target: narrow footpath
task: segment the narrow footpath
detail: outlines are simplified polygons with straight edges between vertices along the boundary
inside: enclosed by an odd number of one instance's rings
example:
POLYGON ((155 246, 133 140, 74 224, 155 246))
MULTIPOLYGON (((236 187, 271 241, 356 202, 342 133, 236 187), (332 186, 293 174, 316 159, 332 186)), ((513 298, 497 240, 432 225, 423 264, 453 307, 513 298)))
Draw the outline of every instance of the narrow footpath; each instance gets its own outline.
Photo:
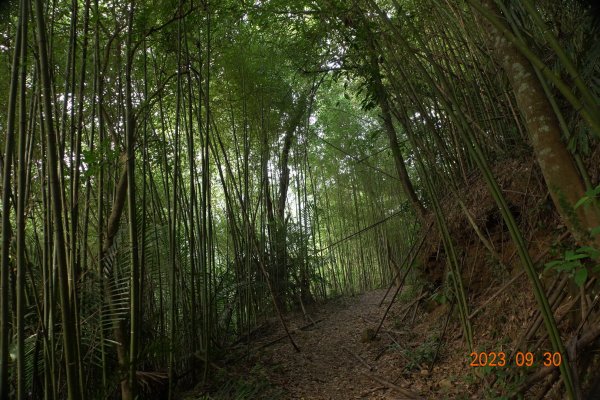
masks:
POLYGON ((408 300, 394 305, 377 337, 373 339, 373 334, 390 300, 379 306, 386 290, 376 290, 354 297, 344 297, 314 307, 307 312, 308 318, 302 314, 288 317, 289 327, 301 352, 295 352, 281 328, 261 338, 253 344, 257 365, 263 365, 271 385, 280 388, 284 394, 283 398, 300 399, 470 399, 469 393, 473 391, 464 379, 466 368, 464 364, 467 357, 449 349, 462 347, 458 327, 450 323, 446 330, 443 342, 451 342, 440 345, 440 338, 450 307, 438 306, 429 313, 424 313, 421 308, 414 314, 416 304, 408 300))

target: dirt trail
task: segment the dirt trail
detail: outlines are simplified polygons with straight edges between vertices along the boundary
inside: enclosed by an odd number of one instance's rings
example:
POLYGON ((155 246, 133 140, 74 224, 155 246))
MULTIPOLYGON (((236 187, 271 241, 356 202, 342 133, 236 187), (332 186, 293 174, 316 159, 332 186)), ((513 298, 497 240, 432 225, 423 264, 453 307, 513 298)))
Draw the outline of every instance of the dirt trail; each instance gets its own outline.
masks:
MULTIPOLYGON (((375 329, 385 310, 385 306, 377 307, 386 290, 375 290, 358 296, 341 298, 309 310, 309 315, 317 324, 303 330, 297 329, 311 322, 301 315, 289 317, 290 330, 295 330, 293 337, 302 351, 298 353, 294 351, 287 338, 273 344, 272 341, 282 335, 281 329, 255 343, 259 352, 258 361, 267 367, 269 379, 273 385, 283 389, 288 399, 391 399, 410 398, 402 395, 402 389, 412 392, 422 399, 465 398, 456 396, 457 384, 450 379, 452 365, 437 363, 430 373, 423 360, 430 359, 437 346, 432 344, 428 345, 426 358, 419 351, 437 326, 433 326, 433 314, 425 318, 416 330, 394 328, 392 322, 386 322, 382 332, 376 340, 366 340, 365 331, 369 328, 375 329)), ((402 310, 402 303, 393 307, 402 310)), ((462 393, 468 392, 467 387, 462 387, 462 393)), ((419 317, 414 323, 419 325, 419 317)), ((388 321, 393 321, 393 314, 388 321)))

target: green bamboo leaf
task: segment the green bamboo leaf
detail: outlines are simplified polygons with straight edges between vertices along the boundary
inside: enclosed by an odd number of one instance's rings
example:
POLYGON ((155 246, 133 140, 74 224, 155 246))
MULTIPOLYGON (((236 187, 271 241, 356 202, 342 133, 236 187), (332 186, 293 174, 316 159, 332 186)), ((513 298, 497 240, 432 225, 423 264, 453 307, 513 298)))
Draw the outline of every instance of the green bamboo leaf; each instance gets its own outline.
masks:
POLYGON ((577 249, 577 253, 579 253, 588 257, 591 259, 595 259, 599 257, 600 257, 600 250, 590 246, 583 246, 577 249))
POLYGON ((574 280, 578 287, 582 287, 585 282, 586 281, 588 276, 588 272, 586 268, 580 268, 575 272, 574 276, 574 280))
POLYGON ((577 201, 574 207, 576 209, 582 205, 588 202, 590 199, 591 198, 586 195, 585 195, 577 201))
POLYGON ((545 270, 551 269, 556 267, 562 263, 562 261, 554 260, 556 261, 552 261, 545 264, 545 270))
POLYGON ((586 254, 578 254, 570 250, 566 252, 565 253, 565 258, 564 256, 565 261, 571 261, 583 259, 588 257, 588 255, 586 254))

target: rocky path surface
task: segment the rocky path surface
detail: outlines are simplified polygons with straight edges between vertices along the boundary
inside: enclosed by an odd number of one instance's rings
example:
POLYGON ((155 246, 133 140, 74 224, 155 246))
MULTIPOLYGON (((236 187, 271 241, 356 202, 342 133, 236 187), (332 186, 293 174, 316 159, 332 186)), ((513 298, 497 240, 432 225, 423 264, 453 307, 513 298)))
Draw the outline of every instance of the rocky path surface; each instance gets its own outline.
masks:
MULTIPOLYGON (((463 394, 470 392, 463 380, 458 378, 461 372, 464 356, 454 357, 440 348, 437 359, 442 361, 432 362, 439 342, 436 338, 440 335, 447 311, 437 310, 428 315, 419 312, 414 320, 413 329, 399 328, 393 325, 399 318, 392 312, 377 338, 372 339, 371 335, 383 315, 387 302, 381 307, 377 306, 384 295, 386 290, 377 290, 353 297, 344 297, 310 309, 307 314, 309 318, 301 314, 287 318, 294 338, 301 351, 296 353, 287 338, 274 342, 283 336, 283 329, 278 329, 254 343, 258 362, 265 367, 271 384, 282 389, 285 399, 439 399, 470 398, 463 394)), ((407 304, 398 304, 392 309, 406 316, 407 324, 411 321, 413 312, 407 304)), ((446 334, 454 334, 452 327, 446 334)))

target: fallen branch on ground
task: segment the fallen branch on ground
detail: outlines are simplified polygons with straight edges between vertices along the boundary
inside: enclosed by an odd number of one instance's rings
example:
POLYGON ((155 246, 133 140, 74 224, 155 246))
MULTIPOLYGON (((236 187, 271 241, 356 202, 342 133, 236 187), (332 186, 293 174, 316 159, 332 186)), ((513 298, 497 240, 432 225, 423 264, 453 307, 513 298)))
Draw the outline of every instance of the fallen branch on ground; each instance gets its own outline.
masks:
POLYGON ((344 346, 342 346, 342 348, 354 357, 364 366, 371 371, 373 370, 373 367, 368 364, 364 359, 357 354, 352 351, 346 347, 344 346))
MULTIPOLYGON (((319 319, 319 320, 309 322, 309 323, 293 330, 289 332, 289 334, 293 334, 299 331, 301 331, 319 323, 319 322, 323 321, 323 319, 319 319)), ((280 341, 288 337, 288 333, 283 335, 259 347, 258 350, 268 347, 275 344, 280 341)))
POLYGON ((360 372, 365 376, 385 386, 390 389, 395 391, 401 395, 398 399, 413 400, 422 400, 422 397, 415 393, 411 392, 392 383, 378 376, 371 374, 372 373, 360 372))

